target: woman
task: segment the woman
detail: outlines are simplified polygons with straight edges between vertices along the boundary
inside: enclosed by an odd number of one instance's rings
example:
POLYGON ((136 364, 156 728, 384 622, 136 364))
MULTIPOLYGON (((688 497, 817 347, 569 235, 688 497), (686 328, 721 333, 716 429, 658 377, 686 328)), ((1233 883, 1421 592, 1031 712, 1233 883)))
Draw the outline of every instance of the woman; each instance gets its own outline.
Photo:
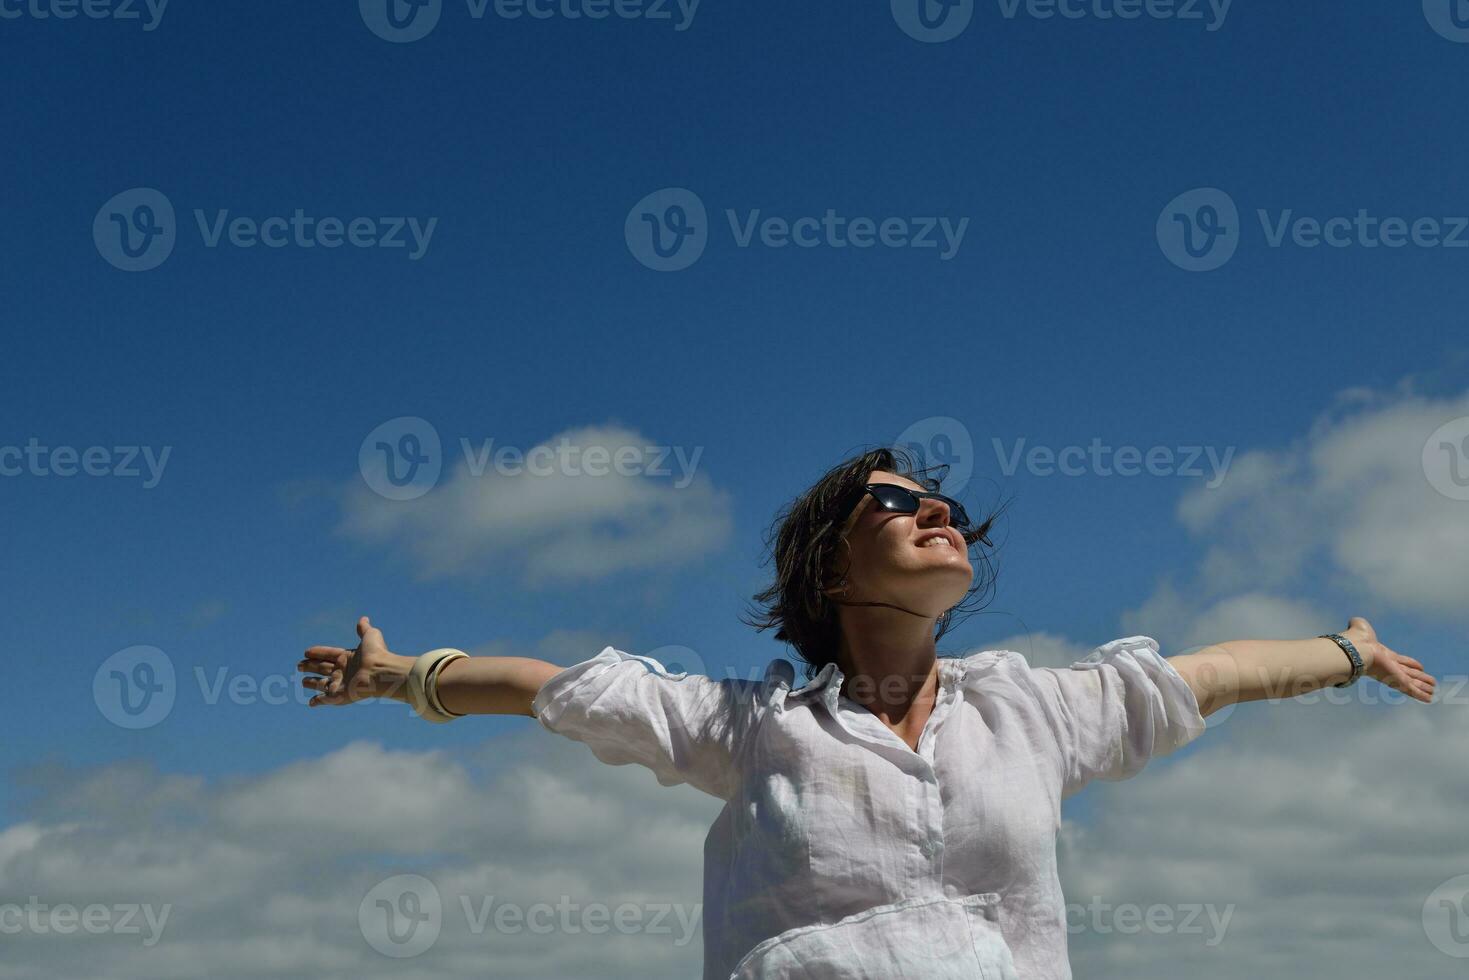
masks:
POLYGON ((688 783, 727 802, 705 843, 704 978, 1069 978, 1066 920, 1054 849, 1062 799, 1094 779, 1122 779, 1201 734, 1206 715, 1237 702, 1292 696, 1367 676, 1427 703, 1437 683, 1418 662, 1381 645, 1366 619, 1353 618, 1344 633, 1303 640, 1227 642, 1165 660, 1148 636, 1114 639, 1069 668, 1034 668, 1014 651, 986 651, 959 658, 937 656, 936 645, 960 607, 990 584, 976 581, 971 549, 984 570, 991 518, 977 524, 901 451, 879 449, 837 465, 782 513, 774 541, 775 582, 757 597, 764 609, 755 624, 791 644, 806 665, 808 683, 794 689, 791 663, 772 659, 760 681, 668 673, 658 661, 612 649, 565 669, 539 660, 432 651, 420 657, 396 656, 364 616, 356 650, 313 646, 299 664, 314 707, 391 696, 438 722, 469 714, 527 714, 551 730, 584 742, 606 764, 642 763, 665 785, 688 783))

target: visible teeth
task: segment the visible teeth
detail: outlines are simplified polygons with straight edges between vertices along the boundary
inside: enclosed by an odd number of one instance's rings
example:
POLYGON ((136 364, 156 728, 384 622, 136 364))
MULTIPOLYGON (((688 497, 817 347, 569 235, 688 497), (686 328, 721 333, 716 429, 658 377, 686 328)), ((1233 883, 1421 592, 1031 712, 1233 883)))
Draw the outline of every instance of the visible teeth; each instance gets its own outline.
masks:
POLYGON ((925 540, 919 547, 930 547, 937 546, 952 547, 952 543, 945 537, 936 536, 925 540))

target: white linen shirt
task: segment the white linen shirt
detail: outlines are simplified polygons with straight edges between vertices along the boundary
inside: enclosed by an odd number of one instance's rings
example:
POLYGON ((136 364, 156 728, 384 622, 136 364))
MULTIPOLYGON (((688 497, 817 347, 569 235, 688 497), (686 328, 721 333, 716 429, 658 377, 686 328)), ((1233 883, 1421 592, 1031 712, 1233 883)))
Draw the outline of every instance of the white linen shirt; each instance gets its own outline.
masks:
POLYGON ((1137 773, 1149 759, 1187 744, 1206 728, 1192 691, 1145 635, 1109 641, 1069 668, 1035 668, 1013 650, 938 658, 940 692, 915 750, 868 710, 840 693, 843 671, 828 663, 809 684, 792 691, 793 664, 772 659, 761 682, 668 672, 658 661, 605 647, 598 656, 565 669, 543 684, 531 709, 545 728, 585 743, 603 763, 646 765, 662 785, 689 784, 726 802, 704 843, 703 980, 880 978, 1070 980, 1065 909, 1055 860, 1061 801, 1093 779, 1122 779, 1137 773))

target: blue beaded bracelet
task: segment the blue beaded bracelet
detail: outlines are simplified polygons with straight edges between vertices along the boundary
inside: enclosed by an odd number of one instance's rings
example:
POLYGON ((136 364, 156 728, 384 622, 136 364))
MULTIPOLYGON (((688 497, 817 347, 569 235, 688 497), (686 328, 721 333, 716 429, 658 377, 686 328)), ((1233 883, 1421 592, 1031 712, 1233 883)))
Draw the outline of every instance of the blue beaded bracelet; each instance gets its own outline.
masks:
POLYGON ((1338 688, 1352 685, 1361 677, 1364 669, 1364 662, 1353 644, 1341 634, 1331 633, 1321 635, 1317 638, 1325 638, 1333 640, 1349 658, 1352 664, 1352 669, 1349 679, 1333 686, 1338 688))

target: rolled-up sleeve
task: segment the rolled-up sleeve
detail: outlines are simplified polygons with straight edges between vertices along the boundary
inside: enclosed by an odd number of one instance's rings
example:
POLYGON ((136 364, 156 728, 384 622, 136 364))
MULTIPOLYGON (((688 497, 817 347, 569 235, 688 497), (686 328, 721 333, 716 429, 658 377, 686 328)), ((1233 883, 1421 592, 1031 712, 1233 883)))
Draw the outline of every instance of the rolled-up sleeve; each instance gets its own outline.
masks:
POLYGON ((1032 668, 1032 676, 1040 692, 1058 744, 1064 778, 1063 796, 1076 792, 1093 779, 1120 780, 1137 774, 1151 758, 1172 752, 1196 738, 1207 727, 1190 686, 1160 654, 1157 642, 1149 636, 1133 636, 1108 642, 1068 668, 1032 668))
POLYGON ((625 653, 609 646, 592 658, 564 669, 542 685, 532 702, 532 712, 546 729, 586 744, 600 761, 613 765, 639 764, 649 768, 664 787, 686 783, 719 798, 727 800, 735 785, 740 749, 754 710, 755 684, 734 679, 718 680, 696 673, 670 673, 654 658, 625 653))

